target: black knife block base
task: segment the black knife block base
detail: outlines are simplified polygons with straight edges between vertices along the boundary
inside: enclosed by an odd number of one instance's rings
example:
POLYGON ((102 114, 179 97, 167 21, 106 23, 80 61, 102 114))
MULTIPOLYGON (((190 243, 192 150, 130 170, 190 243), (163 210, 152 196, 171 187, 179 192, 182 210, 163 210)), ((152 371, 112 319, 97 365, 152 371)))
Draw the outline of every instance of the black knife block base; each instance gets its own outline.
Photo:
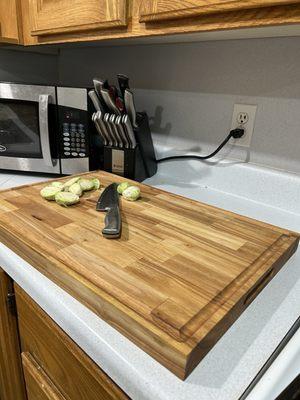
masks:
POLYGON ((154 175, 157 171, 157 165, 149 123, 147 113, 137 113, 137 123, 138 127, 134 129, 134 131, 137 143, 136 147, 132 149, 119 148, 110 146, 104 146, 104 170, 110 172, 117 174, 126 178, 135 180, 140 182, 154 175))

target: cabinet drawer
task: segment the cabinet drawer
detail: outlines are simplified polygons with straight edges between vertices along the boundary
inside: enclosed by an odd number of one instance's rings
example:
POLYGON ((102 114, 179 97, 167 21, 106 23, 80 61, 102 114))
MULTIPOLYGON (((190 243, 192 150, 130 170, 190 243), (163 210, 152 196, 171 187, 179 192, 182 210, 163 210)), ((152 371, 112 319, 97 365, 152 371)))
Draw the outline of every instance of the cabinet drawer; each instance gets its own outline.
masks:
POLYGON ((122 400, 128 398, 120 388, 61 330, 61 329, 21 288, 15 285, 20 336, 22 352, 29 353, 38 364, 53 383, 59 392, 68 400, 122 400))
POLYGON ((22 353, 22 359, 24 375, 26 384, 27 396, 28 400, 66 400, 63 396, 58 390, 38 364, 34 359, 29 353, 22 353))

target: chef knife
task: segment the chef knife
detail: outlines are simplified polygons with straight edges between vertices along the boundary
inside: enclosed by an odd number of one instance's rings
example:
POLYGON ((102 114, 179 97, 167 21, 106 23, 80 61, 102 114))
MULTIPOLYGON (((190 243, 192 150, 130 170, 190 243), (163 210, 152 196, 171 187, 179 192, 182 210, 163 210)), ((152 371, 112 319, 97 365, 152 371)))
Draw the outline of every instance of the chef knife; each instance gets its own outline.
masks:
POLYGON ((119 238, 121 234, 122 223, 121 218, 119 206, 119 196, 117 190, 117 183, 113 183, 105 188, 105 189, 100 196, 96 205, 96 210, 106 212, 105 221, 105 226, 102 231, 103 236, 108 239, 115 238, 119 238))
POLYGON ((124 99, 125 90, 128 89, 129 89, 129 78, 125 75, 121 74, 117 74, 117 77, 119 86, 123 99, 124 99))
POLYGON ((124 94, 125 108, 131 120, 132 124, 135 128, 137 127, 136 120, 136 110, 134 102, 134 97, 133 92, 127 89, 126 89, 124 94))

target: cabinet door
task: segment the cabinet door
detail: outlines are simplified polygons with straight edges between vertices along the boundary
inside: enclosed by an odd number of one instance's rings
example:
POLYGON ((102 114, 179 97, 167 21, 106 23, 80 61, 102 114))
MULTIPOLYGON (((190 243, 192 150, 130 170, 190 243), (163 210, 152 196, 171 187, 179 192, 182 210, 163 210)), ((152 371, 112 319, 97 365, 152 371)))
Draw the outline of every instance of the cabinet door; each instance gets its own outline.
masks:
POLYGON ((66 400, 63 396, 55 386, 39 365, 31 355, 30 353, 22 353, 22 360, 25 379, 26 383, 26 387, 27 395, 28 400, 66 400))
POLYGON ((140 22, 163 21, 163 20, 176 19, 199 16, 199 15, 206 14, 255 8, 266 7, 299 3, 297 0, 183 0, 185 1, 177 0, 143 0, 140 13, 140 22))
POLYGON ((8 294, 12 295, 13 300, 13 284, 9 277, 5 273, 1 268, 0 270, 0 400, 25 400, 26 398, 22 373, 20 352, 16 316, 14 312, 14 308, 9 307, 8 298, 8 294))
MULTIPOLYGON (((66 399, 77 400, 128 400, 128 398, 122 391, 61 329, 55 322, 50 319, 47 315, 19 286, 15 285, 19 327, 23 360, 28 361, 26 355, 32 355, 39 366, 43 370, 44 378, 48 377, 58 390, 66 399)), ((29 377, 27 372, 26 382, 27 386, 30 384, 31 392, 37 392, 39 385, 33 381, 32 372, 29 377)), ((33 396, 31 400, 37 400, 33 396)))
POLYGON ((19 0, 0 0, 0 43, 10 43, 17 44, 21 42, 22 36, 22 28, 21 17, 19 0))
POLYGON ((126 0, 113 0, 109 1, 105 0, 30 0, 29 5, 29 15, 31 22, 31 35, 37 36, 78 32, 97 30, 101 29, 126 26, 127 25, 126 10, 126 0))

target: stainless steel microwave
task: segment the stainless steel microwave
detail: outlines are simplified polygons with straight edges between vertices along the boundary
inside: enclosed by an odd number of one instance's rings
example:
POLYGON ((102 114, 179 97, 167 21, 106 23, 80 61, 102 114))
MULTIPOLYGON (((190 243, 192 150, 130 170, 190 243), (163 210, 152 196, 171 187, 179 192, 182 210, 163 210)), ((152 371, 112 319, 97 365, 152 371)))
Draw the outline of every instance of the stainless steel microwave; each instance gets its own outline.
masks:
POLYGON ((89 170, 101 167, 102 147, 102 142, 91 121, 92 106, 88 94, 88 89, 83 88, 32 85, 0 82, 0 169, 7 170, 29 171, 56 174, 69 174, 89 171, 89 170))

